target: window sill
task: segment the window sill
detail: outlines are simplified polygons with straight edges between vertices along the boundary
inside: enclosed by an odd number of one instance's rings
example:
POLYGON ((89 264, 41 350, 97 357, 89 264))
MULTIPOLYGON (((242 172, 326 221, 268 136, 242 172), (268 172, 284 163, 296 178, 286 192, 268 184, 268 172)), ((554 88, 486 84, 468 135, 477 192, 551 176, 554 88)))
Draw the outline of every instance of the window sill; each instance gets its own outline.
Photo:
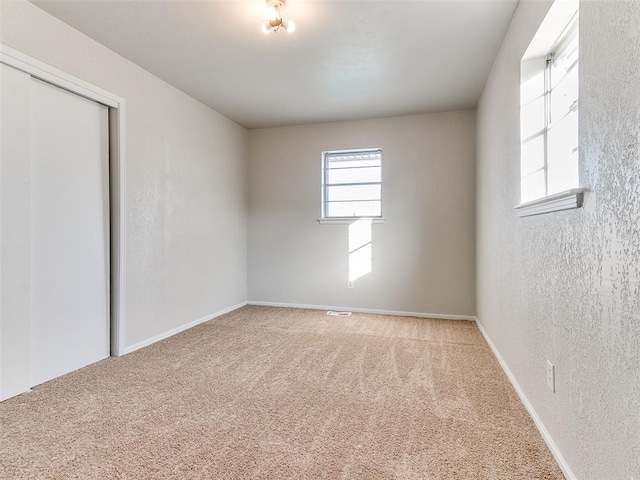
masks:
MULTIPOLYGON (((317 220, 319 224, 324 225, 352 224, 357 221, 364 219, 369 219, 369 217, 347 217, 343 218, 320 218, 317 220)), ((372 224, 381 224, 385 222, 385 218, 381 217, 376 218, 370 218, 372 224)))
POLYGON ((586 188, 576 188, 527 202, 514 207, 520 217, 530 216, 577 208, 581 208, 583 204, 583 199, 586 188))

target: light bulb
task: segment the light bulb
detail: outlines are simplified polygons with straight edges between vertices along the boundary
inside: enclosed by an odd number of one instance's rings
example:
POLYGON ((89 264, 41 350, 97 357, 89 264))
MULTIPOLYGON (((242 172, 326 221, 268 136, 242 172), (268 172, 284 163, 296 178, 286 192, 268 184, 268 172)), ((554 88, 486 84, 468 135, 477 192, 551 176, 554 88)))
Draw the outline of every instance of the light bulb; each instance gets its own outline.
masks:
POLYGON ((271 27, 270 22, 266 21, 262 23, 261 28, 262 32, 265 34, 269 34, 271 31, 271 27))
POLYGON ((274 21, 278 18, 278 13, 277 9, 271 6, 268 6, 267 9, 267 18, 268 16, 269 20, 274 21))
POLYGON ((286 29, 288 33, 293 33, 295 30, 295 24, 292 20, 288 20, 287 22, 286 29))

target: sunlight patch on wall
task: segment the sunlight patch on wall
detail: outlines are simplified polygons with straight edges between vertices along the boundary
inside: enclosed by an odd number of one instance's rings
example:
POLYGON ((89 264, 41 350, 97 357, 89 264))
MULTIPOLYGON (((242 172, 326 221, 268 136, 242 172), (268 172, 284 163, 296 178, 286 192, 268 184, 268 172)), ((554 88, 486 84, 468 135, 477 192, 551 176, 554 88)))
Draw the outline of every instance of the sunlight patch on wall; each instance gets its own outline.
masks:
POLYGON ((352 282, 372 272, 372 219, 368 218, 362 218, 349 225, 349 253, 348 257, 349 263, 349 282, 352 282))

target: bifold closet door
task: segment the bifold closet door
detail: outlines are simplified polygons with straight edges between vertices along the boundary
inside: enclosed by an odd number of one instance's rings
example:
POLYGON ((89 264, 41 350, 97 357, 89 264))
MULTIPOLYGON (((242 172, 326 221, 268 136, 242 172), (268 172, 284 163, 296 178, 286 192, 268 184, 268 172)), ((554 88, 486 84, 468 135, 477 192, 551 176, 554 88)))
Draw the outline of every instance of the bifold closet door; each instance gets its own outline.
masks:
POLYGON ((37 79, 30 78, 31 144, 31 387, 100 360, 109 356, 109 291, 110 281, 109 238, 108 109, 99 104, 37 79))

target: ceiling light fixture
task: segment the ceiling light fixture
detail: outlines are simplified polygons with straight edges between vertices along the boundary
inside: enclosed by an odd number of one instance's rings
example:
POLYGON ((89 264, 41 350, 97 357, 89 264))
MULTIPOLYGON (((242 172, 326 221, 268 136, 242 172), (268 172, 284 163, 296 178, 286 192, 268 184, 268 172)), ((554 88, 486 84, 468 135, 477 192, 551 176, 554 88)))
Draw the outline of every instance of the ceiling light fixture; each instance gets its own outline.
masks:
POLYGON ((291 20, 282 20, 281 10, 283 10, 286 5, 286 0, 266 0, 268 15, 268 20, 262 23, 261 29, 266 35, 272 32, 276 32, 282 28, 291 34, 295 29, 295 23, 291 20))

